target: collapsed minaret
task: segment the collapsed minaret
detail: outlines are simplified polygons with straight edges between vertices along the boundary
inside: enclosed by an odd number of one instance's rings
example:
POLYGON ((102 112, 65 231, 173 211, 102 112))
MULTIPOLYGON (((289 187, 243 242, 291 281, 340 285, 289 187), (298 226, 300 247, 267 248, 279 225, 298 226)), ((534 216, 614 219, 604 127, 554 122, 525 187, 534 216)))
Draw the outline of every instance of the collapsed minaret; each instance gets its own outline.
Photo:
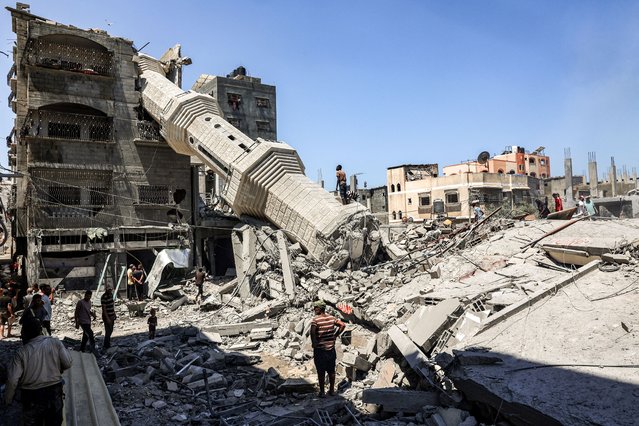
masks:
POLYGON ((171 147, 180 154, 197 156, 209 167, 226 180, 221 196, 239 217, 245 215, 267 220, 283 230, 292 239, 303 245, 309 253, 325 264, 338 269, 348 261, 361 261, 362 257, 373 258, 379 244, 379 232, 372 232, 371 227, 376 227, 375 219, 359 202, 343 205, 334 197, 304 175, 304 166, 295 149, 287 144, 260 139, 252 140, 224 119, 216 99, 206 94, 183 90, 167 78, 162 65, 155 59, 142 54, 137 58, 141 81, 141 92, 144 109, 161 125, 161 133, 171 147))

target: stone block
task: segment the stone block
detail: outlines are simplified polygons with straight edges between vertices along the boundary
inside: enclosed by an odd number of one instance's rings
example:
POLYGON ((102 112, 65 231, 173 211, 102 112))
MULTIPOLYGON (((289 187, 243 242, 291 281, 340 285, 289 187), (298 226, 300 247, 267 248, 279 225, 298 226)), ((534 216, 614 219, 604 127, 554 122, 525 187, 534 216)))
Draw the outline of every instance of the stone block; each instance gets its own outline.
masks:
POLYGON ((427 352, 432 348, 440 334, 449 326, 456 321, 463 311, 463 309, 458 299, 448 299, 439 303, 433 307, 421 307, 406 321, 406 325, 410 339, 427 352))
POLYGON ((367 359, 366 359, 359 354, 351 352, 345 352, 342 357, 341 362, 347 366, 351 366, 360 371, 366 372, 370 370, 371 366, 367 359))

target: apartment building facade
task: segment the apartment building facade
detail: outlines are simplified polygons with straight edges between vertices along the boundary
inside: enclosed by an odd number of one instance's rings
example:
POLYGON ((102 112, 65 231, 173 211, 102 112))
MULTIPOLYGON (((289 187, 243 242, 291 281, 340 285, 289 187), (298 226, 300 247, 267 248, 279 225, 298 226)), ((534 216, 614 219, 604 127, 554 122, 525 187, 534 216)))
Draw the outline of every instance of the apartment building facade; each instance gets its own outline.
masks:
POLYGON ((531 176, 482 172, 472 172, 439 177, 432 165, 401 165, 387 169, 388 207, 389 223, 435 219, 440 214, 461 221, 468 220, 473 217, 471 203, 476 199, 482 206, 499 204, 509 199, 514 205, 530 201, 531 197, 539 195, 539 180, 531 176))
POLYGON ((12 67, 7 80, 11 88, 10 106, 15 114, 15 125, 7 140, 11 168, 17 175, 11 208, 15 244, 13 256, 22 263, 23 274, 29 282, 52 277, 64 277, 75 269, 76 282, 89 286, 105 274, 116 285, 126 264, 142 262, 147 269, 152 265, 154 249, 189 246, 190 230, 181 224, 191 219, 191 187, 190 158, 175 153, 160 136, 158 125, 147 116, 141 106, 134 60, 135 50, 131 41, 108 35, 104 30, 84 30, 54 22, 30 13, 28 5, 18 3, 16 8, 6 7, 12 17, 12 28, 16 36, 12 67))

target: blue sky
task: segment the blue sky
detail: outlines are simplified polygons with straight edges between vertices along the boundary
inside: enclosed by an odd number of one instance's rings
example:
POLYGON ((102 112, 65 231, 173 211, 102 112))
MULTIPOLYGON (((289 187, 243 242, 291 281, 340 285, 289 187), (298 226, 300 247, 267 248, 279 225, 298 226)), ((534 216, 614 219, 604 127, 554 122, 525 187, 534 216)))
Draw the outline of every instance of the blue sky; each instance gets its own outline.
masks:
MULTIPOLYGON (((84 1, 30 1, 33 14, 82 28, 104 28, 112 35, 131 39, 139 47, 150 41, 144 52, 158 57, 170 46, 181 42, 184 54, 193 58, 193 64, 185 69, 184 87, 188 89, 200 73, 225 75, 241 64, 265 83, 277 85, 278 138, 298 149, 309 177, 315 181, 320 168, 329 189, 334 185, 334 165, 341 163, 348 174, 360 173, 360 187, 366 180, 369 186, 385 185, 387 167, 407 163, 437 163, 441 166, 475 158, 481 150, 500 154, 506 145, 519 145, 531 150, 543 145, 550 156, 553 175, 563 175, 564 148, 571 148, 575 175, 587 171, 587 152, 596 151, 600 175, 606 172, 612 155, 618 167, 639 167, 639 1, 457 1, 379 0, 357 1, 245 0, 241 2, 199 1, 165 2, 141 0, 84 1)), ((13 36, 8 11, 3 11, 0 22, 2 50, 10 53, 13 36)), ((6 107, 0 118, 0 131, 9 134, 12 112, 6 107)), ((6 146, 0 143, 0 164, 7 165, 6 146)), ((8 71, 12 61, 1 55, 0 67, 8 71)), ((1 100, 8 97, 8 87, 2 84, 1 100)))

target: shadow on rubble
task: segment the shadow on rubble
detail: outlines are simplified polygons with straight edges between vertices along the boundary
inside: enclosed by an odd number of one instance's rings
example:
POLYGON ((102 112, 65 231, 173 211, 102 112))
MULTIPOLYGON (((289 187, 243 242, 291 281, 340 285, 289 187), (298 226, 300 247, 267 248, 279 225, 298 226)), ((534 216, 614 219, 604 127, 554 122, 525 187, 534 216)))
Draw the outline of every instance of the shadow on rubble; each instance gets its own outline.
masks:
MULTIPOLYGON (((361 415, 349 401, 339 395, 318 398, 316 385, 301 378, 284 376, 275 368, 261 369, 262 358, 258 352, 250 351, 239 352, 223 348, 219 336, 195 327, 171 327, 158 330, 154 340, 149 340, 146 332, 112 338, 112 346, 97 360, 122 425, 166 424, 169 420, 173 423, 239 425, 358 424, 361 415)), ((281 365, 285 366, 288 361, 283 360, 281 365)))
MULTIPOLYGON (((449 357, 445 370, 465 399, 464 405, 476 418, 493 425, 501 421, 516 425, 574 425, 597 424, 634 425, 639 417, 639 407, 636 403, 639 393, 639 385, 624 381, 629 377, 637 378, 637 365, 606 365, 604 360, 599 364, 543 364, 479 348, 475 350, 455 352, 455 357, 449 357)), ((447 363, 439 361, 440 366, 447 363)))

